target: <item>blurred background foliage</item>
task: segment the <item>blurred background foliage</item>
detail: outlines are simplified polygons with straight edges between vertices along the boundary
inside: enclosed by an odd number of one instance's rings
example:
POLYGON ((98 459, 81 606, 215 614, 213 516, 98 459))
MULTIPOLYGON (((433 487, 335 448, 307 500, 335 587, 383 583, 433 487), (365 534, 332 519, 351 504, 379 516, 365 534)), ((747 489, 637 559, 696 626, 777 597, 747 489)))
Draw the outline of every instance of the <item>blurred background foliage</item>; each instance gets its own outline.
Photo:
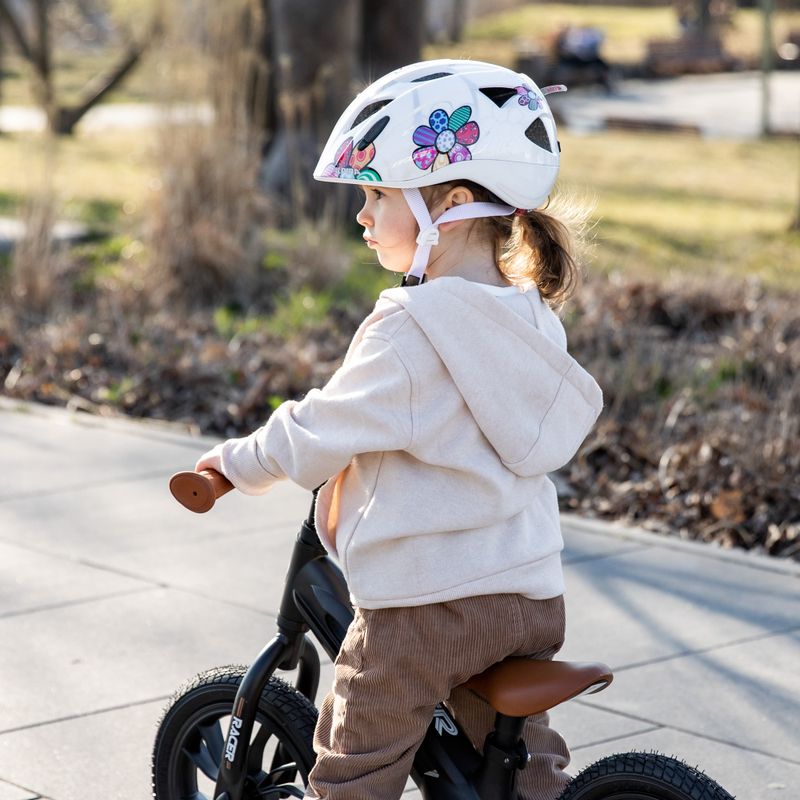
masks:
MULTIPOLYGON (((600 75, 562 64, 554 50, 566 25, 600 30, 613 81, 652 79, 654 42, 664 42, 681 55, 670 71, 756 70, 764 59, 763 9, 741 1, 544 3, 518 0, 234 0, 224 3, 163 0, 0 0, 0 380, 5 394, 89 411, 168 419, 201 431, 233 436, 261 424, 278 403, 325 382, 340 361, 349 337, 380 291, 396 282, 363 247, 354 224, 355 189, 313 184, 310 173, 333 122, 354 94, 375 76, 420 58, 475 58, 538 70, 590 93, 615 89, 596 85, 600 75)), ((675 533, 800 558, 800 232, 800 154, 796 135, 720 139, 679 130, 575 130, 561 124, 562 170, 559 188, 592 207, 593 247, 584 287, 565 315, 573 351, 601 381, 609 405, 598 428, 564 476, 562 503, 583 513, 626 519, 675 533)), ((800 62, 800 8, 796 0, 775 5, 767 54, 776 67, 794 70, 800 62)))

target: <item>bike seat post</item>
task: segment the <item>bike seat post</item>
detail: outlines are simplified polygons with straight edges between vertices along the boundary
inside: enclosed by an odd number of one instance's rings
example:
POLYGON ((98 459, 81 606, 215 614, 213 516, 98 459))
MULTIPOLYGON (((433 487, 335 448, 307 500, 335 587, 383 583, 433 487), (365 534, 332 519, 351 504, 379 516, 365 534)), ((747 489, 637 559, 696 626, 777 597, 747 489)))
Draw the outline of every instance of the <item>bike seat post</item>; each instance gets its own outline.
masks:
POLYGON ((522 734, 526 717, 514 717, 499 713, 495 717, 495 729, 487 736, 483 750, 483 760, 476 779, 476 787, 482 800, 517 800, 516 781, 517 772, 526 766, 530 758, 526 747, 522 739, 522 734))

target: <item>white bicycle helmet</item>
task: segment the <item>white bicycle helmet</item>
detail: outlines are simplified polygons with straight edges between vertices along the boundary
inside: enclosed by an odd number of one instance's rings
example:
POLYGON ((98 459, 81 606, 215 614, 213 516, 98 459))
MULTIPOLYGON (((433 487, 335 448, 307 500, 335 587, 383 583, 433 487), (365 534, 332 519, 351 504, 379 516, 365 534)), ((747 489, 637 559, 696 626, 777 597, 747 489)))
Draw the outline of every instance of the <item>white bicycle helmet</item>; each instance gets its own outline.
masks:
POLYGON ((418 248, 406 279, 417 284, 423 277, 431 246, 438 242, 438 225, 449 220, 511 214, 517 209, 532 210, 546 201, 558 174, 559 150, 555 122, 544 95, 567 89, 561 85, 539 89, 527 75, 488 63, 464 60, 435 60, 415 64, 393 71, 369 86, 356 97, 337 121, 313 173, 319 181, 346 183, 370 182, 375 185, 401 189, 419 225, 418 248), (482 185, 504 203, 467 203, 447 211, 433 223, 418 188, 463 179, 482 185))

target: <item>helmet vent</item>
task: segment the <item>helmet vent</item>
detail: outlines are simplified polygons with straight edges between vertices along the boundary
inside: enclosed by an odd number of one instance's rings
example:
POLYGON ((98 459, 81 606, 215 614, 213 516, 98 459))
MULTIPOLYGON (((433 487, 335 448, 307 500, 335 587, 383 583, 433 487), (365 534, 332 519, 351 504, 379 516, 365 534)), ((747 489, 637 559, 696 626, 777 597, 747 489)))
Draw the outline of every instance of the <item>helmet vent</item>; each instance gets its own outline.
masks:
POLYGON ((422 82, 434 80, 452 75, 452 73, 446 72, 437 72, 439 73, 434 73, 414 79, 410 82, 422 82))
POLYGON ((488 87, 478 90, 482 93, 499 107, 501 107, 512 97, 519 96, 515 88, 501 87, 488 87))
POLYGON ((391 99, 382 100, 374 102, 366 106, 358 113, 351 126, 351 130, 374 114, 390 102, 391 102, 391 99))
POLYGON ((363 150, 376 139, 386 126, 390 120, 389 116, 384 116, 373 124, 369 130, 363 136, 356 146, 356 150, 363 150))
POLYGON ((541 119, 537 117, 525 131, 525 136, 536 145, 551 152, 552 150, 548 134, 546 129, 541 119))

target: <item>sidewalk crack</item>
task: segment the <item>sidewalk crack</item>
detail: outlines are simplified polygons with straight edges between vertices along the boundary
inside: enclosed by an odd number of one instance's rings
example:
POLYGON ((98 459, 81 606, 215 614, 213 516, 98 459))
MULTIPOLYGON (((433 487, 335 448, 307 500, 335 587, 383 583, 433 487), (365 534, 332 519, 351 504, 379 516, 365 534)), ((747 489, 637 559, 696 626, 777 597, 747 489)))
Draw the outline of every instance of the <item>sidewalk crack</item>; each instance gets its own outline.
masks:
POLYGON ((615 674, 633 669, 666 662, 677 659, 714 652, 727 648, 786 635, 800 630, 800 625, 792 625, 785 627, 737 639, 703 648, 690 649, 628 664, 615 666, 613 670, 615 674))
POLYGON ((76 598, 76 599, 50 603, 6 612, 0 612, 0 620, 21 616, 76 606, 139 593, 149 592, 162 587, 155 585, 143 587, 98 595, 90 597, 76 598))
POLYGON ((79 483, 60 486, 47 490, 40 488, 35 490, 21 491, 5 495, 0 495, 0 504, 9 502, 55 496, 66 493, 76 493, 84 490, 119 484, 138 482, 159 478, 166 480, 168 476, 162 471, 151 471, 105 479, 87 480, 79 483))
POLYGON ((155 697, 94 710, 83 713, 78 713, 18 726, 6 729, 0 730, 0 736, 43 727, 47 726, 91 717, 113 712, 146 705, 157 702, 163 703, 169 699, 171 695, 163 695, 155 697))
MULTIPOLYGON (((576 699, 574 702, 585 707, 603 711, 607 713, 653 726, 656 729, 670 730, 731 747, 749 753, 761 755, 793 765, 800 766, 800 760, 775 753, 743 745, 737 742, 725 739, 678 726, 660 722, 633 714, 617 710, 599 703, 576 699)), ((628 734, 628 738, 642 735, 638 732, 633 734, 628 734)))
POLYGON ((634 736, 640 736, 654 731, 663 729, 665 726, 658 724, 653 724, 646 728, 631 733, 629 732, 600 739, 576 746, 570 746, 569 750, 574 752, 596 746, 607 744, 634 736))

